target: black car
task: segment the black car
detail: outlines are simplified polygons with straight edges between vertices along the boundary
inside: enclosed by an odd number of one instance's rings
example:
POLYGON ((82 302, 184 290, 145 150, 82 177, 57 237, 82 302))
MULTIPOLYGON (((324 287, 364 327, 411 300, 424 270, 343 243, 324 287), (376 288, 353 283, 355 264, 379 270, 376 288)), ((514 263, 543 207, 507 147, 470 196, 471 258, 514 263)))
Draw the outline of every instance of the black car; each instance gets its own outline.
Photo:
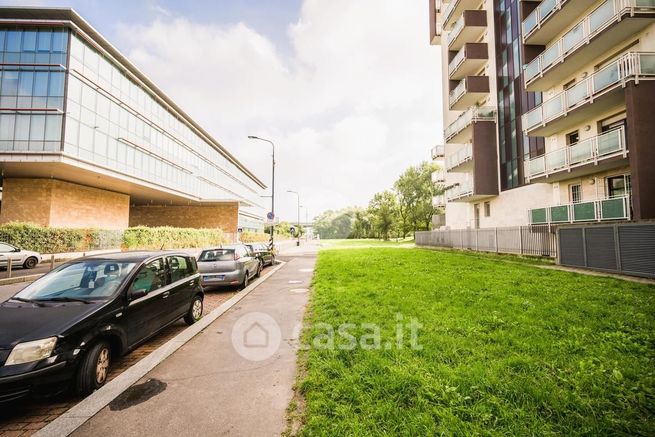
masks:
POLYGON ((127 353, 165 327, 183 317, 188 324, 193 324, 202 317, 204 296, 195 258, 186 254, 165 252, 128 252, 82 258, 66 263, 32 283, 7 301, 0 304, 0 403, 14 400, 29 395, 54 395, 71 386, 80 394, 85 395, 104 385, 113 359, 127 353))
POLYGON ((247 244, 248 247, 253 251, 257 258, 259 258, 263 266, 273 265, 275 262, 275 256, 273 250, 266 244, 261 243, 257 244, 247 244))

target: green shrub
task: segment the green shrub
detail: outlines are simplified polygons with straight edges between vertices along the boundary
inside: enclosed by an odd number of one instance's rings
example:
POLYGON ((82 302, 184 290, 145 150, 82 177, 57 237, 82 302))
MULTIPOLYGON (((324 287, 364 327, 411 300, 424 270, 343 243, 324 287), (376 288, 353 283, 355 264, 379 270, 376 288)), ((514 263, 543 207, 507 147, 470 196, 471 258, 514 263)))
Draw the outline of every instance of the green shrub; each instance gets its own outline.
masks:
POLYGON ((140 226, 126 229, 123 234, 123 248, 131 250, 138 249, 149 249, 153 250, 166 249, 189 248, 205 247, 229 242, 222 230, 218 229, 205 229, 185 228, 163 227, 148 227, 140 226))
POLYGON ((44 227, 30 223, 23 223, 13 222, 0 225, 0 241, 11 244, 26 250, 31 250, 43 253, 59 253, 121 248, 130 250, 141 249, 157 250, 162 248, 168 249, 203 247, 230 242, 227 237, 220 229, 206 229, 159 227, 136 227, 123 230, 55 228, 44 227))
POLYGON ((244 243, 251 243, 268 242, 270 238, 269 234, 262 232, 243 231, 240 235, 240 241, 244 243))

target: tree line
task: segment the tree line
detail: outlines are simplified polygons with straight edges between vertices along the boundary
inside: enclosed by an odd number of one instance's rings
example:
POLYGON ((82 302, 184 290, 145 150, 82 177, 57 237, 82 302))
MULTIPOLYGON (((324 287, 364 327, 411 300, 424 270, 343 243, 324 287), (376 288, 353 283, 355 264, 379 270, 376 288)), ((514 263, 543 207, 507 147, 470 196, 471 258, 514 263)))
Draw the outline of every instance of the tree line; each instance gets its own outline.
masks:
POLYGON ((443 186, 434 184, 432 180, 432 173, 438 169, 438 165, 424 161, 418 165, 407 168, 394 183, 393 188, 375 194, 369 203, 367 208, 355 207, 350 207, 339 210, 329 210, 314 219, 314 228, 321 238, 329 239, 342 238, 377 238, 387 240, 391 238, 404 238, 416 231, 431 230, 432 216, 437 212, 433 204, 433 197, 443 193, 443 186))

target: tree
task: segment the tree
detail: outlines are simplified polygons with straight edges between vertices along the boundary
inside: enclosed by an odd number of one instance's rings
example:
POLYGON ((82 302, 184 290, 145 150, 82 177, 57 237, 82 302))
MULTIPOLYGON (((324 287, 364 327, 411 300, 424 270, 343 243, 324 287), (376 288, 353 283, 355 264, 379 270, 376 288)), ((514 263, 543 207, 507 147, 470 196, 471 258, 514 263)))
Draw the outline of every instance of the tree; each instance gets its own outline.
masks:
POLYGON ((377 231, 379 236, 385 240, 389 240, 389 235, 393 229, 397 219, 397 202, 396 195, 390 189, 383 192, 375 194, 369 205, 369 211, 373 219, 373 228, 377 231))
POLYGON ((440 168, 435 164, 424 161, 418 165, 410 167, 404 172, 394 184, 394 189, 398 196, 398 209, 401 220, 401 226, 403 238, 410 228, 414 231, 430 229, 433 215, 435 211, 433 204, 433 197, 439 194, 443 193, 443 186, 436 186, 432 181, 432 173, 440 168))
POLYGON ((316 217, 314 221, 314 231, 324 239, 332 239, 349 238, 352 231, 355 213, 359 209, 351 207, 349 208, 345 208, 337 211, 329 210, 316 217))

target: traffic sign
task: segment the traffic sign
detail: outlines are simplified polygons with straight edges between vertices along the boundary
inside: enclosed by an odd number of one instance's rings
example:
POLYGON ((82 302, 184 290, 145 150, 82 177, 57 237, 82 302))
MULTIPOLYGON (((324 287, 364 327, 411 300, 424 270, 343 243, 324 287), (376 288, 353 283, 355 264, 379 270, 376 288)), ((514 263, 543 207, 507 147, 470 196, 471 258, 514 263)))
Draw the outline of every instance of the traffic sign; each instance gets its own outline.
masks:
POLYGON ((273 221, 275 217, 274 213, 272 212, 268 212, 266 217, 267 217, 268 220, 273 221))

